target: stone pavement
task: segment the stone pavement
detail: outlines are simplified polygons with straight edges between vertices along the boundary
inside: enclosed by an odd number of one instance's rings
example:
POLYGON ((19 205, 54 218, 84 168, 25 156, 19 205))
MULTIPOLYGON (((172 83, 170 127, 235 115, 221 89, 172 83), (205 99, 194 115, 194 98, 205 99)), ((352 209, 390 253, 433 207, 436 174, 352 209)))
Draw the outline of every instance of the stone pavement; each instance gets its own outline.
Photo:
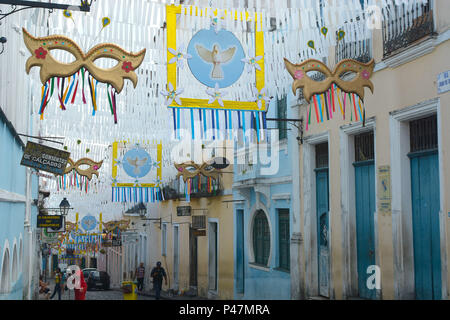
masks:
MULTIPOLYGON (((123 300, 123 294, 121 289, 117 288, 112 288, 109 290, 92 290, 86 292, 86 300, 123 300)), ((188 295, 189 294, 181 295, 175 295, 170 292, 166 291, 161 291, 161 299, 166 300, 207 300, 206 298, 188 295)), ((138 291, 138 300, 155 300, 155 291, 151 288, 146 288, 142 291, 138 291)), ((74 300, 74 290, 64 290, 61 296, 61 300, 74 300)), ((46 279, 52 294, 53 293, 54 287, 54 279, 46 279)), ((56 294, 52 300, 58 300, 58 295, 56 294)), ((40 299, 45 297, 40 294, 40 299)))
MULTIPOLYGON (((206 298, 198 297, 199 296, 181 295, 175 295, 169 292, 165 291, 161 291, 161 299, 168 300, 207 300, 206 298)), ((141 296, 145 296, 155 298, 155 291, 152 289, 147 289, 145 287, 143 291, 138 291, 138 295, 141 296)))
MULTIPOLYGON (((86 292, 86 300, 123 300, 123 294, 122 290, 118 289, 112 289, 108 290, 91 290, 86 292)), ((65 290, 61 295, 61 300, 75 300, 74 294, 74 290, 65 290)), ((154 300, 154 296, 146 295, 138 295, 138 300, 154 300)), ((54 289, 54 280, 51 279, 47 281, 52 294, 54 289)), ((52 300, 58 301, 58 295, 56 294, 52 300)), ((40 294, 40 299, 45 299, 45 297, 40 294)))

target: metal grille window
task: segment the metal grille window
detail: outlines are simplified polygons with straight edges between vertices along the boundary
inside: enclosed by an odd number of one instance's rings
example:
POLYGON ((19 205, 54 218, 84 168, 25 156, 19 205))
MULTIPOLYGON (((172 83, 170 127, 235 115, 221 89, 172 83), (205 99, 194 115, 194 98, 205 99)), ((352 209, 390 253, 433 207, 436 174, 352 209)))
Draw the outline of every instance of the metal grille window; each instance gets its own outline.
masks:
POLYGON ((324 143, 316 145, 315 149, 316 153, 316 168, 327 168, 328 166, 328 143, 324 143))
POLYGON ((192 216, 192 229, 205 229, 206 227, 206 216, 192 216))
POLYGON ((290 232, 289 213, 289 209, 278 209, 278 220, 279 252, 279 268, 283 269, 290 270, 290 232))
POLYGON ((355 160, 356 162, 372 160, 374 159, 374 133, 372 132, 368 132, 356 136, 354 137, 355 149, 355 160))
POLYGON ((265 213, 262 211, 258 211, 255 216, 254 220, 253 231, 253 245, 255 260, 255 264, 268 265, 268 261, 270 250, 270 231, 267 219, 265 213))
POLYGON ((371 60, 373 56, 372 51, 372 39, 366 39, 356 42, 348 42, 338 41, 336 48, 336 61, 337 63, 345 59, 353 59, 358 61, 362 63, 367 63, 371 60))
POLYGON ((410 124, 410 148, 411 152, 415 152, 427 150, 433 150, 438 148, 437 125, 437 117, 438 116, 434 115, 429 117, 417 120, 411 121, 410 124))
MULTIPOLYGON (((277 102, 277 117, 280 119, 287 119, 287 98, 285 95, 282 99, 278 99, 277 102)), ((285 121, 278 121, 279 137, 280 140, 288 138, 287 137, 287 122, 285 121)))

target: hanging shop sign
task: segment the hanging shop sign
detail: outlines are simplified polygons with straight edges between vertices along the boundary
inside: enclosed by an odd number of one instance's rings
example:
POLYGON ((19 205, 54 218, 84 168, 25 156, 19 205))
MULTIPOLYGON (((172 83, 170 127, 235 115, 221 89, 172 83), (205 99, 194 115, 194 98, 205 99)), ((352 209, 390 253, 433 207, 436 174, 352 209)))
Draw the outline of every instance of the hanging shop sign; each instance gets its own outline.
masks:
POLYGON ((63 174, 70 156, 70 153, 66 151, 53 148, 47 146, 32 142, 28 141, 21 161, 21 165, 45 171, 59 175, 63 174))
POLYGON ((40 78, 43 85, 39 112, 42 121, 45 108, 54 92, 55 91, 60 103, 60 109, 65 110, 69 100, 73 105, 79 86, 82 94, 84 104, 86 104, 85 89, 89 90, 91 98, 94 116, 97 109, 97 98, 98 94, 97 87, 98 82, 108 84, 107 92, 108 100, 115 124, 117 120, 116 94, 121 92, 124 86, 124 79, 130 79, 135 88, 138 80, 135 71, 141 64, 144 59, 146 48, 137 53, 128 52, 114 44, 106 43, 96 45, 86 53, 70 38, 60 35, 55 35, 44 37, 33 37, 27 30, 23 29, 23 35, 25 44, 32 56, 26 61, 26 71, 28 75, 31 68, 35 66, 40 67, 40 78), (76 60, 68 64, 59 62, 52 56, 51 51, 56 49, 66 51, 72 54, 76 60), (108 58, 119 62, 115 67, 108 69, 98 68, 93 61, 101 58, 108 58))
POLYGON ((106 240, 102 242, 102 246, 105 247, 115 247, 122 246, 122 241, 120 240, 106 240))
POLYGON ((146 144, 142 143, 128 143, 123 141, 113 143, 112 154, 113 163, 112 164, 112 202, 157 202, 163 200, 162 190, 160 187, 162 176, 162 143, 146 144))
POLYGON ((66 217, 62 216, 62 220, 61 227, 49 227, 46 229, 46 233, 50 234, 54 233, 52 234, 64 233, 66 231, 65 218, 66 217))
POLYGON ((191 216, 191 206, 178 206, 177 209, 177 216, 191 216))
POLYGON ((192 233, 193 231, 193 236, 197 237, 200 236, 206 236, 206 230, 193 230, 192 233))
POLYGON ((166 97, 166 104, 172 111, 175 138, 180 139, 180 129, 190 130, 192 139, 233 139, 233 129, 256 129, 258 139, 263 139, 266 126, 266 112, 270 99, 266 93, 265 85, 264 34, 262 30, 262 13, 254 13, 254 17, 250 13, 235 14, 228 10, 213 9, 205 10, 195 7, 166 5, 167 25, 167 88, 160 93, 166 97), (237 23, 252 23, 256 33, 250 37, 244 32, 226 30, 226 24, 221 21, 228 18, 237 23), (183 21, 201 19, 202 23, 187 26, 177 23, 177 14, 183 21), (188 43, 186 53, 184 49, 184 43, 188 43), (183 68, 187 62, 188 68, 183 68), (250 86, 254 90, 247 90, 250 86))
MULTIPOLYGON (((59 241, 59 237, 58 233, 55 233, 47 230, 47 228, 42 228, 41 231, 41 237, 42 241, 48 244, 57 244, 59 241)), ((49 227, 48 229, 50 229, 49 227)))
POLYGON ((310 105, 309 110, 307 109, 306 131, 311 122, 312 102, 314 102, 314 108, 317 122, 322 122, 333 118, 333 114, 340 109, 344 120, 346 115, 346 106, 350 105, 350 120, 358 121, 358 115, 360 120, 365 124, 364 92, 364 88, 367 87, 373 92, 374 86, 370 79, 372 77, 375 64, 373 59, 368 63, 362 63, 358 61, 349 59, 343 60, 336 65, 333 72, 321 61, 310 59, 305 61, 300 64, 293 64, 285 58, 285 65, 287 70, 294 80, 292 87, 295 96, 297 89, 302 88, 304 98, 310 105), (307 74, 311 72, 314 72, 325 75, 324 81, 315 81, 307 74), (344 74, 356 74, 352 80, 344 80, 340 78, 344 74))
MULTIPOLYGON (((39 228, 55 228, 59 229, 62 227, 63 223, 63 216, 59 215, 38 215, 37 218, 37 227, 39 228)), ((48 233, 48 229, 47 230, 48 233)))

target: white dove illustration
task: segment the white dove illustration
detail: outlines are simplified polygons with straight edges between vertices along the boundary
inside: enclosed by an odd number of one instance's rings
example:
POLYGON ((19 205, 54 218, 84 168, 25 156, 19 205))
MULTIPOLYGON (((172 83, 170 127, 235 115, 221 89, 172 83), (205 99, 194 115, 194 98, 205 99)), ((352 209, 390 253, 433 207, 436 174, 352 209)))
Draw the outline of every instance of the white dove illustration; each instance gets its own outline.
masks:
POLYGON ((137 156, 134 160, 130 158, 127 158, 127 161, 130 165, 134 167, 134 171, 133 172, 138 175, 139 173, 140 175, 140 167, 145 165, 147 162, 148 158, 138 159, 138 157, 137 156))
POLYGON ((211 74, 211 78, 216 79, 224 79, 223 71, 220 65, 229 62, 234 56, 236 51, 236 47, 232 47, 224 51, 220 52, 220 48, 218 44, 215 44, 212 51, 210 51, 197 43, 196 47, 198 55, 202 58, 205 62, 213 64, 213 68, 211 74))

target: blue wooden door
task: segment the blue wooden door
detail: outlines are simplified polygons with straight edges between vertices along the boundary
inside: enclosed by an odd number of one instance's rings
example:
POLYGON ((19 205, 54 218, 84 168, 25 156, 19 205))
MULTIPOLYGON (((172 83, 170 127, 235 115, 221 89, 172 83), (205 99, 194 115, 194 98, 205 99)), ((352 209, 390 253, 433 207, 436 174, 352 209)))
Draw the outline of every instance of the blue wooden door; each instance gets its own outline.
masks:
POLYGON ((356 220, 357 260, 358 283, 359 295, 361 298, 372 299, 376 299, 376 289, 369 289, 367 286, 367 277, 368 279, 367 268, 371 265, 375 265, 375 238, 374 223, 375 201, 375 177, 374 160, 354 162, 355 174, 355 198, 356 220))
POLYGON ((441 299, 441 267, 440 244, 439 212, 440 208, 439 169, 438 154, 436 150, 429 152, 417 152, 409 155, 411 166, 411 182, 414 256, 415 286, 416 298, 429 300, 434 299, 441 299))
POLYGON ((330 277, 329 262, 329 200, 328 177, 328 168, 321 168, 319 169, 315 169, 316 173, 316 200, 317 218, 318 252, 318 267, 319 289, 319 294, 322 296, 329 297, 329 281, 330 277))
POLYGON ((237 210, 236 215, 236 292, 242 294, 244 293, 244 210, 237 210))

